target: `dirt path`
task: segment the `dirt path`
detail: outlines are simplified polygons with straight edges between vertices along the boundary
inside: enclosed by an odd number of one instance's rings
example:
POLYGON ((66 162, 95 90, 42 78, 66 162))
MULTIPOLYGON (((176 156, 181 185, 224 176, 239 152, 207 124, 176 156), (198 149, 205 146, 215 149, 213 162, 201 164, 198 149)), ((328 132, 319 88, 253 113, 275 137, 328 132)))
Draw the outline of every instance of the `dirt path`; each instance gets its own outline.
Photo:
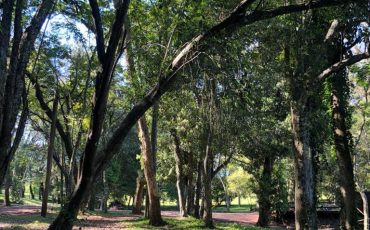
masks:
MULTIPOLYGON (((8 207, 1 205, 0 208, 0 229, 12 229, 16 227, 19 229, 47 229, 50 223, 56 216, 56 210, 50 209, 48 211, 49 215, 45 218, 40 216, 40 206, 22 205, 15 205, 8 207)), ((79 221, 76 221, 74 229, 94 230, 101 229, 118 229, 127 228, 124 221, 135 219, 140 216, 133 215, 128 211, 119 211, 111 210, 108 216, 104 216, 88 214, 79 217, 79 221)))
MULTIPOLYGON (((49 223, 56 217, 56 208, 49 209, 49 214, 47 218, 40 217, 40 206, 24 205, 16 205, 8 207, 0 205, 0 229, 13 229, 15 226, 18 229, 47 229, 49 223)), ((132 220, 137 218, 140 216, 132 215, 129 210, 119 211, 111 210, 107 216, 87 214, 79 217, 79 221, 76 221, 74 229, 94 230, 101 229, 119 229, 128 228, 125 222, 128 220, 132 220)), ((254 225, 257 221, 259 215, 255 212, 251 213, 213 213, 213 217, 216 222, 232 222, 244 225, 254 225)), ((162 211, 162 215, 165 217, 178 217, 179 212, 175 211, 162 211)))

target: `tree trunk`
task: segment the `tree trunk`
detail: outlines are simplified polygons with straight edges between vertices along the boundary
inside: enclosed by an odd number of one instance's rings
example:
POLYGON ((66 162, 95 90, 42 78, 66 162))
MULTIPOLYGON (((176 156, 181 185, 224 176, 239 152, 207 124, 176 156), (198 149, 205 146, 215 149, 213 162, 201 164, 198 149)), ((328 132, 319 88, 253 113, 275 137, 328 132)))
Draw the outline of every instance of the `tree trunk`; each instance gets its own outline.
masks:
POLYGON ((311 126, 309 116, 312 111, 308 102, 309 96, 305 84, 308 76, 305 75, 305 67, 306 61, 302 54, 298 54, 296 58, 296 71, 295 75, 290 68, 291 63, 290 56, 290 47, 286 46, 284 51, 286 67, 286 76, 289 80, 289 85, 291 97, 291 127, 292 141, 294 156, 295 178, 295 228, 298 230, 303 230, 307 224, 309 229, 317 229, 316 198, 315 181, 316 177, 315 176, 313 151, 311 149, 311 126))
POLYGON ((31 184, 30 182, 29 187, 31 199, 35 199, 35 197, 32 186, 32 182, 31 184))
POLYGON ((363 206, 363 210, 364 220, 363 218, 364 228, 362 229, 366 230, 369 230, 370 225, 369 214, 369 206, 367 197, 365 192, 361 191, 363 192, 360 192, 360 193, 362 200, 363 206))
POLYGON ((91 192, 89 197, 88 204, 88 210, 90 211, 94 211, 95 209, 95 205, 96 201, 95 192, 91 192))
POLYGON ((197 172, 196 189, 195 194, 194 211, 194 217, 198 219, 199 219, 201 215, 200 214, 200 202, 202 191, 202 163, 200 160, 198 163, 197 172))
POLYGON ((43 193, 44 189, 43 182, 40 182, 39 189, 39 194, 38 192, 39 200, 42 200, 43 193))
POLYGON ((134 203, 132 211, 133 214, 142 214, 142 208, 143 194, 145 182, 145 179, 141 171, 142 170, 138 170, 138 175, 136 181, 136 188, 135 192, 134 203))
POLYGON ((356 195, 354 179, 353 166, 351 154, 350 140, 351 136, 347 127, 346 121, 347 117, 347 106, 346 95, 349 91, 349 87, 347 81, 347 74, 345 70, 343 70, 334 75, 331 79, 332 89, 332 95, 331 99, 332 105, 332 118, 334 141, 340 177, 339 179, 342 201, 344 205, 343 210, 342 220, 343 228, 348 230, 352 229, 356 229, 357 222, 356 213, 356 195))
POLYGON ((149 197, 149 224, 155 226, 160 226, 164 225, 164 221, 162 220, 160 206, 160 192, 156 181, 155 168, 155 163, 153 160, 152 150, 149 133, 147 125, 144 116, 139 119, 138 124, 139 131, 141 144, 141 148, 144 159, 144 172, 147 184, 148 193, 149 197))
POLYGON ((295 160, 294 158, 295 166, 295 226, 297 230, 304 229, 307 223, 309 229, 317 229, 316 201, 315 186, 315 174, 313 165, 314 163, 313 153, 310 146, 310 128, 308 120, 303 116, 307 116, 307 111, 299 111, 303 109, 296 106, 293 101, 291 109, 291 119, 295 160))
POLYGON ((180 146, 180 142, 179 138, 175 129, 171 130, 171 132, 174 141, 175 151, 176 173, 176 180, 177 178, 176 184, 178 196, 180 217, 184 217, 187 215, 186 210, 186 197, 185 186, 186 188, 185 181, 185 175, 184 170, 185 160, 184 151, 181 150, 180 146))
POLYGON ((12 182, 11 181, 11 176, 9 170, 6 174, 4 184, 5 193, 4 196, 5 196, 4 198, 5 206, 11 206, 10 197, 10 187, 12 182))
POLYGON ((25 198, 25 187, 23 184, 21 187, 21 197, 24 198, 25 198))
POLYGON ((144 216, 145 218, 149 218, 149 197, 148 192, 146 189, 145 196, 145 205, 144 216))
POLYGON ((104 185, 103 193, 101 201, 101 210, 105 213, 107 213, 108 212, 107 203, 109 195, 109 190, 107 182, 106 174, 104 170, 103 173, 103 187, 104 185))
MULTIPOLYGON (((36 11, 24 33, 22 35, 22 12, 24 9, 25 1, 17 0, 15 5, 14 22, 12 20, 13 9, 15 0, 11 1, 5 1, 2 10, 0 41, 0 184, 2 184, 8 168, 13 156, 10 150, 12 147, 15 150, 18 146, 11 147, 13 134, 21 103, 22 94, 24 94, 24 77, 26 68, 37 36, 44 22, 48 16, 53 5, 53 1, 45 0, 40 3, 36 11), (8 53, 11 32, 10 27, 14 32, 12 39, 11 51, 9 65, 7 65, 8 53)), ((23 132, 21 129, 20 136, 23 132)))
POLYGON ((213 162, 213 154, 211 149, 212 139, 211 132, 208 133, 207 143, 203 165, 203 175, 204 205, 204 209, 203 218, 205 226, 209 228, 213 228, 212 209, 212 183, 211 185, 213 166, 212 168, 213 162))
POLYGON ((56 134, 56 122, 58 106, 59 98, 58 93, 58 89, 56 89, 56 93, 53 104, 53 113, 51 125, 50 129, 50 133, 48 145, 47 165, 46 169, 45 186, 43 193, 42 205, 41 210, 41 215, 42 217, 46 217, 47 211, 47 206, 49 191, 51 174, 53 157, 54 149, 54 142, 56 134))
POLYGON ((257 222, 257 226, 266 227, 268 226, 270 218, 271 212, 271 200, 272 186, 273 188, 272 181, 273 161, 270 156, 266 156, 264 160, 263 169, 262 175, 258 183, 259 183, 259 191, 257 195, 258 196, 259 212, 259 217, 257 222))
POLYGON ((241 196, 239 192, 238 195, 238 206, 241 207, 241 196))
POLYGON ((60 183, 60 189, 59 187, 60 191, 59 190, 60 194, 59 192, 60 196, 59 194, 60 197, 60 202, 61 206, 63 206, 64 200, 64 185, 63 187, 64 183, 63 177, 63 173, 61 170, 60 175, 61 180, 60 183))
POLYGON ((186 206, 187 204, 186 213, 188 215, 192 215, 194 208, 194 190, 195 190, 193 182, 194 174, 194 173, 196 170, 196 166, 194 163, 193 153, 192 152, 188 152, 187 155, 188 155, 188 159, 187 178, 187 196, 186 206))

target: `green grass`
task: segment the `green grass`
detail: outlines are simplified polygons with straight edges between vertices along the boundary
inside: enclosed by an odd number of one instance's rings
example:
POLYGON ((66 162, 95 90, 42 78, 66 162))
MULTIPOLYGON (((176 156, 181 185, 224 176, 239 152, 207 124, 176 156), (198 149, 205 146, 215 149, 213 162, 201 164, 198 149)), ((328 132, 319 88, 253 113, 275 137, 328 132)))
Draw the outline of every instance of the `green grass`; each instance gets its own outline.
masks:
MULTIPOLYGON (((42 202, 41 200, 35 199, 31 199, 29 194, 27 192, 27 190, 26 190, 24 198, 21 198, 22 205, 30 205, 41 206, 42 202)), ((51 207, 52 209, 56 209, 60 207, 60 204, 54 203, 53 203, 49 201, 48 203, 48 207, 51 207)), ((0 200, 4 201, 4 190, 1 195, 0 193, 0 200)))
POLYGON ((253 211, 256 207, 256 205, 251 204, 249 205, 240 205, 242 206, 235 205, 231 205, 229 211, 227 210, 226 206, 224 206, 214 207, 213 210, 215 212, 222 212, 239 213, 245 213, 253 211))
MULTIPOLYGON (((0 215, 0 222, 3 224, 7 224, 11 226, 10 229, 46 229, 56 216, 55 212, 52 214, 48 214, 46 218, 42 217, 41 217, 39 213, 35 214, 23 215, 0 215)), ((6 229, 8 228, 3 228, 6 229)))
MULTIPOLYGON (((167 224, 164 226, 158 227, 154 227, 149 225, 149 221, 150 220, 141 218, 141 219, 127 221, 127 222, 124 223, 127 224, 129 229, 137 230, 140 229, 172 229, 176 230, 185 229, 209 229, 204 227, 204 225, 203 221, 193 218, 188 217, 190 218, 164 218, 164 220, 167 224)), ((242 226, 237 224, 231 223, 230 224, 226 223, 216 223, 214 229, 227 230, 256 230, 262 229, 264 228, 260 228, 251 226, 242 226)))

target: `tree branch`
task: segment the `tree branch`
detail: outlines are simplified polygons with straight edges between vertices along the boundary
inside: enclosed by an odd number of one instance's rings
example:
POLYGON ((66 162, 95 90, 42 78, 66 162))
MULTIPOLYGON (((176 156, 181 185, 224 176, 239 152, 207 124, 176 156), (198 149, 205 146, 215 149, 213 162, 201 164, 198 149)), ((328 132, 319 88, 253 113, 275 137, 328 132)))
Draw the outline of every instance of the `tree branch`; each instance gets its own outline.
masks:
POLYGON ((97 48, 98 58, 101 64, 104 64, 105 60, 105 45, 104 36, 101 18, 99 6, 96 0, 89 0, 90 6, 91 8, 94 21, 94 30, 96 37, 96 44, 97 48))
POLYGON ((184 47, 173 60, 164 75, 156 86, 144 97, 142 101, 135 105, 122 121, 105 146, 101 149, 95 162, 96 173, 100 172, 119 149, 122 142, 140 117, 169 89, 172 82, 174 82, 178 71, 193 60, 197 56, 201 50, 207 50, 206 46, 200 47, 200 45, 204 44, 212 38, 216 37, 226 30, 230 32, 226 34, 226 37, 240 27, 259 21, 271 18, 278 16, 310 9, 339 5, 356 1, 342 0, 333 0, 329 1, 325 0, 311 1, 308 3, 284 6, 269 10, 254 10, 251 14, 247 10, 255 0, 243 0, 228 17, 205 32, 194 37, 193 39, 186 43, 184 47))
MULTIPOLYGON (((38 99, 40 106, 44 111, 47 116, 48 116, 50 120, 52 116, 52 111, 49 107, 45 101, 39 84, 36 79, 34 79, 29 73, 28 76, 33 85, 34 85, 35 89, 36 98, 38 99)), ((73 148, 71 140, 68 136, 66 132, 65 132, 61 123, 58 118, 56 121, 56 127, 61 138, 62 139, 65 146, 66 152, 69 158, 72 156, 73 148)))
POLYGON ((335 72, 336 72, 346 67, 354 64, 364 59, 370 58, 370 56, 369 52, 366 52, 364 53, 352 56, 348 58, 342 60, 334 64, 323 71, 318 75, 317 79, 318 81, 322 81, 335 72))

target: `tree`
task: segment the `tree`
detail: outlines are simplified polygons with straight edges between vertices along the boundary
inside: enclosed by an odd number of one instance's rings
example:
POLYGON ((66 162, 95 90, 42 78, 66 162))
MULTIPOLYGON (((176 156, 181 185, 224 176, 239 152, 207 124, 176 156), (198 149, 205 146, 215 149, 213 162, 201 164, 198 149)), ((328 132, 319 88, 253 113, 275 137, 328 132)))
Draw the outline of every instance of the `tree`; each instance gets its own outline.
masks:
MULTIPOLYGON (((22 136, 26 119, 20 119, 21 123, 18 125, 18 129, 16 141, 12 143, 12 133, 15 127, 22 99, 26 100, 25 89, 25 71, 31 55, 37 35, 38 35, 46 19, 51 12, 54 2, 46 0, 39 4, 35 13, 31 19, 27 28, 24 28, 26 24, 22 18, 22 13, 25 8, 26 4, 24 0, 10 0, 3 2, 2 9, 1 25, 0 38, 1 42, 0 47, 0 134, 0 184, 2 184, 7 170, 22 136), (10 61, 8 66, 8 50, 11 49, 10 61), (13 20, 13 12, 15 16, 13 20), (12 25, 14 29, 12 33, 12 25)), ((23 107, 27 109, 27 105, 23 103, 23 107)))
MULTIPOLYGON (((218 24, 208 30, 204 33, 194 37, 172 60, 168 68, 162 75, 158 84, 137 104, 128 112, 126 116, 120 123, 107 143, 99 152, 97 148, 101 134, 102 124, 104 120, 107 100, 115 64, 120 56, 121 52, 120 45, 124 44, 124 31, 123 27, 126 13, 128 9, 129 1, 124 1, 120 7, 116 10, 115 19, 112 27, 109 41, 107 47, 105 47, 101 16, 99 12, 99 7, 96 1, 91 0, 90 3, 94 20, 98 58, 100 63, 101 71, 97 75, 95 83, 95 93, 88 137, 83 155, 83 159, 79 181, 75 190, 66 206, 62 209, 57 218, 50 227, 52 229, 70 229, 77 214, 80 205, 96 177, 102 170, 115 153, 118 148, 130 130, 143 114, 169 89, 171 84, 176 78, 178 71, 180 70, 201 52, 207 48, 206 43, 207 42, 226 31, 233 32, 236 28, 262 20, 298 11, 342 4, 348 1, 314 1, 309 4, 300 4, 275 8, 271 10, 255 10, 251 12, 247 11, 254 1, 243 1, 231 14, 218 24)), ((205 163, 210 159, 209 155, 205 159, 205 163)), ((209 173, 207 164, 204 169, 209 173)), ((209 175, 207 175, 205 181, 209 181, 209 175)))
POLYGON ((47 211, 47 204, 49 196, 50 181, 52 165, 52 158, 54 150, 54 144, 55 138, 56 132, 55 134, 56 128, 56 121, 58 106, 58 89, 57 89, 53 104, 53 112, 51 125, 48 145, 47 162, 46 172, 45 181, 45 188, 44 186, 42 205, 41 212, 41 216, 46 217, 47 211))

